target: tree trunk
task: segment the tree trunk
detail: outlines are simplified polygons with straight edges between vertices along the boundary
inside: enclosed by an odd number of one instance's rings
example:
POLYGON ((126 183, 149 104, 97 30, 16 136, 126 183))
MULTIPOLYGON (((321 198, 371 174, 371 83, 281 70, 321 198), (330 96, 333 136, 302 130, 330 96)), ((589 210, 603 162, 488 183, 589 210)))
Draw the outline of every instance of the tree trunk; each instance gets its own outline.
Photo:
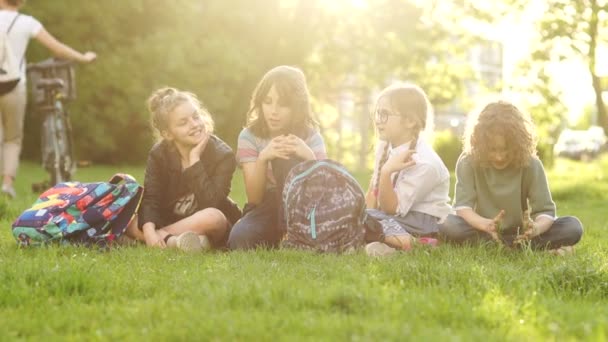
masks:
POLYGON ((359 92, 359 96, 362 101, 358 109, 360 116, 359 125, 360 135, 361 137, 359 149, 359 160, 358 171, 366 170, 367 164, 367 157, 370 152, 369 130, 370 120, 370 109, 369 92, 364 86, 359 92))
POLYGON ((596 73, 596 54, 599 19, 599 13, 601 10, 596 0, 592 0, 591 3, 591 17, 588 34, 590 39, 588 55, 588 65, 592 80, 592 84, 595 94, 595 96, 597 111, 598 124, 603 127, 605 131, 608 131, 608 116, 605 104, 602 97, 602 91, 600 79, 596 73))

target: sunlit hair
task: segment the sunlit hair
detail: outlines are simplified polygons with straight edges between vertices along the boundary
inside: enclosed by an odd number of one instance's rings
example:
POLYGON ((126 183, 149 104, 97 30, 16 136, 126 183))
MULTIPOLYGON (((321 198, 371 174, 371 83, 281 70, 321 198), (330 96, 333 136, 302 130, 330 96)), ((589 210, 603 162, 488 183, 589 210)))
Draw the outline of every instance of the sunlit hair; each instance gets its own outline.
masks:
POLYGON ((250 108, 247 115, 247 126, 252 132, 256 136, 263 138, 269 138, 270 134, 264 115, 262 108, 264 100, 273 84, 279 96, 279 101, 291 109, 291 125, 288 133, 295 134, 301 138, 305 138, 314 130, 319 126, 313 117, 310 102, 310 97, 304 73, 298 68, 287 66, 277 66, 266 73, 256 87, 253 93, 250 103, 250 108))
MULTIPOLYGON (((412 134, 415 138, 411 144, 411 149, 416 149, 419 138, 423 132, 430 136, 428 132, 433 130, 433 112, 432 107, 425 92, 419 87, 413 84, 401 83, 396 83, 382 90, 378 96, 373 114, 375 118, 378 104, 382 98, 388 98, 392 110, 402 117, 411 119, 415 124, 412 134)), ((379 181, 379 172, 388 159, 390 143, 386 142, 380 142, 380 144, 384 144, 384 148, 381 157, 375 165, 372 181, 373 190, 377 192, 379 181)))
POLYGON ((24 5, 26 1, 27 0, 5 0, 5 2, 11 6, 18 7, 20 7, 24 5))
POLYGON ((504 101, 496 101, 488 104, 482 110, 472 114, 468 118, 463 141, 464 148, 464 152, 472 156, 474 163, 479 166, 486 167, 490 165, 489 158, 492 145, 492 138, 498 135, 504 137, 507 146, 507 150, 511 159, 511 165, 515 167, 523 167, 527 165, 532 157, 536 157, 536 149, 537 141, 536 130, 529 114, 521 111, 511 103, 504 101))
POLYGON ((195 94, 170 87, 165 87, 154 91, 147 101, 148 109, 151 115, 151 124, 158 140, 162 139, 162 132, 168 130, 169 126, 169 117, 175 108, 186 102, 190 102, 197 111, 201 117, 207 132, 212 133, 214 129, 214 122, 210 114, 195 94))

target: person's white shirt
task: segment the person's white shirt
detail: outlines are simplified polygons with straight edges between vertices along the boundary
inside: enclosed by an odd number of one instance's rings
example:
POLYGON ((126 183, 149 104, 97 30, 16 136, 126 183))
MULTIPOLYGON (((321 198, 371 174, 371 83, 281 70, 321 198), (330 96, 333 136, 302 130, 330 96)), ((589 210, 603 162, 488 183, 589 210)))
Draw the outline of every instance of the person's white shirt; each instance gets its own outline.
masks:
MULTIPOLYGON (((396 216, 405 216, 411 211, 421 212, 438 218, 441 223, 452 210, 449 204, 450 200, 449 196, 450 174, 442 160, 426 141, 421 136, 416 147, 416 152, 411 158, 417 163, 413 166, 391 174, 398 203, 396 211, 396 216)), ((393 148, 389 146, 389 157, 395 154, 410 149, 411 142, 393 148)), ((376 160, 380 159, 387 143, 381 141, 376 151, 376 160)))
POLYGON ((30 40, 36 36, 42 30, 43 26, 38 20, 31 16, 9 10, 2 9, 0 12, 0 30, 5 33, 17 15, 19 15, 13 26, 8 34, 8 40, 16 60, 20 63, 21 72, 25 77, 27 61, 25 59, 25 54, 30 40))

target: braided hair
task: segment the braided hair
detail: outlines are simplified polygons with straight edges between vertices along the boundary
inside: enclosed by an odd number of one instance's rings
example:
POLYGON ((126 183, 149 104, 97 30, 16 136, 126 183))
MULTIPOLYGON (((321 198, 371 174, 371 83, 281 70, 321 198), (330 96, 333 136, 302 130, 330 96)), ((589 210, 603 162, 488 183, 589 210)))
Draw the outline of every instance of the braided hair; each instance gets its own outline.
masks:
MULTIPOLYGON (((413 134, 414 138, 409 148, 416 150, 419 138, 421 132, 427 128, 427 118, 431 113, 430 104, 426 95, 420 87, 410 84, 395 84, 384 89, 380 94, 376 103, 383 97, 387 97, 394 111, 404 118, 406 117, 414 121, 415 125, 413 134)), ((371 182, 372 190, 377 199, 379 184, 379 178, 380 171, 388 159, 390 150, 390 142, 380 142, 385 144, 383 151, 375 167, 371 182)))

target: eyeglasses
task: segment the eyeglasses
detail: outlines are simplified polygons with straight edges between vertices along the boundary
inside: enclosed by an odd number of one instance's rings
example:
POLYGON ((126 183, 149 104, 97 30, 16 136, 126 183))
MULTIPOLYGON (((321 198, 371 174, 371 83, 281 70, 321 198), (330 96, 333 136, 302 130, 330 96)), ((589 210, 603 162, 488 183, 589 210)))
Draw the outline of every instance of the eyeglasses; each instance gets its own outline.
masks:
POLYGON ((387 122, 389 116, 399 116, 399 114, 391 112, 391 111, 386 109, 382 109, 377 111, 376 112, 374 118, 377 123, 379 123, 383 124, 387 122))

